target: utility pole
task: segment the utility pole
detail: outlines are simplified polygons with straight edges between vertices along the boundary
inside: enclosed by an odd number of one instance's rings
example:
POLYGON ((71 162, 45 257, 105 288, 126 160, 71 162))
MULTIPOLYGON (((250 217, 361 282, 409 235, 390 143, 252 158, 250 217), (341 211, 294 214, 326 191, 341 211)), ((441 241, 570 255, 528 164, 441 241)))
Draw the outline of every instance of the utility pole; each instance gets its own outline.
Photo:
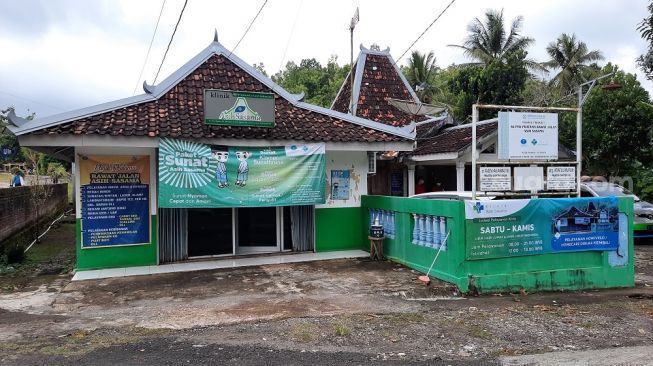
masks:
POLYGON ((353 115, 353 106, 355 102, 354 99, 354 75, 353 52, 353 35, 354 29, 359 20, 359 8, 357 7, 353 16, 350 22, 350 68, 350 96, 349 113, 353 115))

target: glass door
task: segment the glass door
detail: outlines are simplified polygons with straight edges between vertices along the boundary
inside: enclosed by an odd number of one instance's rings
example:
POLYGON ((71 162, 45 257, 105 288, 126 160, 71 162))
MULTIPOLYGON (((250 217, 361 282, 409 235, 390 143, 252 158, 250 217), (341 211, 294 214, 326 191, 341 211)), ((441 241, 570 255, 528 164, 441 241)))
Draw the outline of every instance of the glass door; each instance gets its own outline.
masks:
POLYGON ((236 209, 236 218, 235 223, 237 236, 236 237, 236 254, 259 253, 276 252, 280 251, 279 241, 279 219, 278 208, 274 207, 259 207, 255 208, 240 208, 236 209))

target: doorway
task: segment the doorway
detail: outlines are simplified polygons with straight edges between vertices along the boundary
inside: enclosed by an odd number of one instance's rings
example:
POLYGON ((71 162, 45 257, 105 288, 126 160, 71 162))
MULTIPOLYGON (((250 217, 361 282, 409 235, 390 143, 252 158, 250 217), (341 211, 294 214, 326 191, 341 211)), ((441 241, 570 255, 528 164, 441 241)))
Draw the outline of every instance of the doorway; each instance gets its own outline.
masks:
POLYGON ((233 210, 230 208, 196 208, 188 210, 188 257, 197 257, 223 255, 231 255, 233 252, 233 233, 232 214, 233 210))
POLYGON ((279 215, 279 209, 276 207, 257 207, 255 208, 238 208, 236 218, 235 226, 237 227, 236 248, 236 254, 259 253, 280 251, 280 244, 279 215))

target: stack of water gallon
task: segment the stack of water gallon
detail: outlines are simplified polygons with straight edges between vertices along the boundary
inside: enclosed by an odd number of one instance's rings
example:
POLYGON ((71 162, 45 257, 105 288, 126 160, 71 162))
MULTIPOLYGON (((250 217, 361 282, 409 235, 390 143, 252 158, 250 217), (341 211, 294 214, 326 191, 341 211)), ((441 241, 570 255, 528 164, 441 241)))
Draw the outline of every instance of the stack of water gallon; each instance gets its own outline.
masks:
POLYGON ((441 250, 446 250, 446 243, 443 243, 447 230, 447 218, 438 216, 419 214, 413 214, 414 226, 412 236, 412 244, 417 245, 431 247, 437 249, 444 245, 441 250))
POLYGON ((379 224, 383 226, 385 237, 392 239, 396 238, 395 237, 395 213, 394 211, 371 208, 369 210, 369 225, 370 229, 375 222, 378 218, 379 224))

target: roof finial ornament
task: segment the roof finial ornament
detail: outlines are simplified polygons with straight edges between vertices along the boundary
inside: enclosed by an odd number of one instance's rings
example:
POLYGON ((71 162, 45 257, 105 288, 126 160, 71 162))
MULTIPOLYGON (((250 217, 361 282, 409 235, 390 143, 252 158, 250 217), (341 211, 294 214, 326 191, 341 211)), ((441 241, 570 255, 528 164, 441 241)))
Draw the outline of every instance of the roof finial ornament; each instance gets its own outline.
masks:
POLYGON ((217 28, 215 28, 214 37, 213 41, 217 43, 219 43, 218 37, 218 33, 217 28))
POLYGON ((143 90, 148 94, 153 94, 155 86, 153 85, 149 85, 144 79, 143 84, 143 90))

